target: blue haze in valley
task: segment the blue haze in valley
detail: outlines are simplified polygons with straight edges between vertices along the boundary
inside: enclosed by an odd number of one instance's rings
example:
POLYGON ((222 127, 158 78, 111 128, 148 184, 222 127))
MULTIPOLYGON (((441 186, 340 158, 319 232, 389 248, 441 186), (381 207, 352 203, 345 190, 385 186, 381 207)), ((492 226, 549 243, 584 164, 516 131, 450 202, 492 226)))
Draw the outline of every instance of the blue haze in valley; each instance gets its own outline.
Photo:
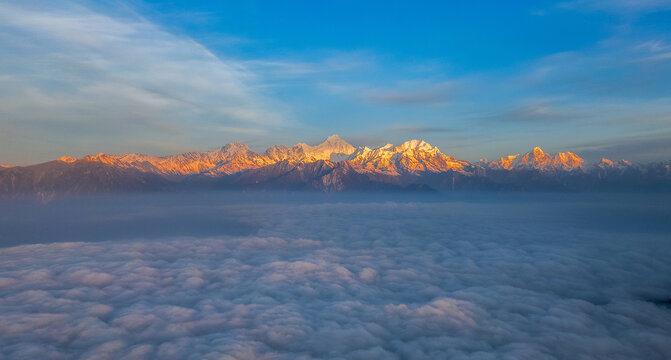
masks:
POLYGON ((668 359, 671 355, 671 232, 669 194, 500 193, 474 192, 443 194, 333 194, 261 192, 210 192, 186 194, 91 196, 57 198, 45 204, 32 200, 1 200, 0 217, 0 357, 15 359, 51 358, 216 359, 431 359, 442 358, 465 359, 668 359))

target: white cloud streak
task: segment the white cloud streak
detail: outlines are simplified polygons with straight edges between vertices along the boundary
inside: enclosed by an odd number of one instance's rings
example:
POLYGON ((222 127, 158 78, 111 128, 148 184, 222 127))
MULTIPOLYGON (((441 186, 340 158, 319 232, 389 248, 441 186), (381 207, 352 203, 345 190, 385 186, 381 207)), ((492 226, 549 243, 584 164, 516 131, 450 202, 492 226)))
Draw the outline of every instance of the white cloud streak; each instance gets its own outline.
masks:
POLYGON ((261 79, 240 61, 218 56, 191 39, 169 33, 157 25, 137 16, 116 17, 105 15, 67 2, 58 7, 43 4, 36 6, 0 3, 0 45, 3 55, 0 61, 0 119, 2 127, 26 137, 31 141, 47 137, 62 139, 70 146, 69 151, 82 151, 73 147, 94 139, 100 149, 120 143, 135 145, 154 142, 158 137, 172 146, 192 147, 196 144, 220 145, 227 139, 236 137, 216 130, 223 126, 228 128, 267 129, 284 124, 281 105, 271 100, 261 91, 261 79), (71 136, 79 136, 75 142, 71 136))
POLYGON ((376 89, 364 92, 361 96, 362 99, 374 103, 390 105, 410 105, 445 104, 449 102, 451 98, 451 94, 454 89, 454 83, 446 81, 437 83, 405 84, 404 88, 391 90, 389 89, 376 89))
POLYGON ((657 11, 663 11, 671 9, 671 1, 667 0, 575 0, 573 1, 563 2, 556 5, 560 8, 581 10, 594 11, 605 11, 619 13, 624 15, 628 15, 654 12, 657 11))

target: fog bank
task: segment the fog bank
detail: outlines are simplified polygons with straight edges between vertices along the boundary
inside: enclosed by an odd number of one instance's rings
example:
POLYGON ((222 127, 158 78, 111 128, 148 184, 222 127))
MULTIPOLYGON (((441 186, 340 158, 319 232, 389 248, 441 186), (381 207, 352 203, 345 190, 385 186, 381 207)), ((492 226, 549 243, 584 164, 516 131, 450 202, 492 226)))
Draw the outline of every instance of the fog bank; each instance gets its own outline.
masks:
POLYGON ((664 217, 669 214, 668 201, 652 198, 585 198, 566 195, 537 195, 527 198, 488 194, 460 197, 343 197, 258 194, 225 197, 75 198, 44 205, 21 203, 11 212, 4 206, 0 263, 0 357, 12 358, 245 359, 375 358, 386 359, 521 359, 666 359, 671 357, 671 263, 671 237, 664 217), (20 226, 35 226, 44 221, 42 230, 21 230, 20 226), (41 235, 39 241, 30 241, 30 234, 41 235))

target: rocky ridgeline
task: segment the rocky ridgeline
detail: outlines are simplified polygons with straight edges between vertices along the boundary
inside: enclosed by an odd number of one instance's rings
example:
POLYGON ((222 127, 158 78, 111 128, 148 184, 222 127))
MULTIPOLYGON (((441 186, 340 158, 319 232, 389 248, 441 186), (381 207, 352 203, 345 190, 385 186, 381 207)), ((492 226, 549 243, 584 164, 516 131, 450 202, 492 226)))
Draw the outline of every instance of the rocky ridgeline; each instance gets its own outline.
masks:
POLYGON ((615 161, 604 159, 592 166, 586 166, 582 158, 571 152, 561 152, 553 156, 536 147, 527 153, 505 156, 490 162, 483 160, 476 163, 470 163, 442 153, 438 148, 420 140, 411 140, 397 146, 389 144, 376 148, 361 147, 356 148, 334 134, 315 147, 302 143, 291 146, 272 146, 259 155, 243 143, 232 143, 214 151, 186 153, 161 157, 133 153, 117 155, 102 154, 85 156, 79 159, 66 156, 54 161, 25 167, 0 167, 0 193, 9 194, 32 193, 79 193, 125 191, 149 191, 188 188, 279 189, 331 191, 404 189, 411 190, 509 189, 526 190, 602 190, 617 189, 640 190, 671 190, 671 162, 635 165, 623 160, 615 161))

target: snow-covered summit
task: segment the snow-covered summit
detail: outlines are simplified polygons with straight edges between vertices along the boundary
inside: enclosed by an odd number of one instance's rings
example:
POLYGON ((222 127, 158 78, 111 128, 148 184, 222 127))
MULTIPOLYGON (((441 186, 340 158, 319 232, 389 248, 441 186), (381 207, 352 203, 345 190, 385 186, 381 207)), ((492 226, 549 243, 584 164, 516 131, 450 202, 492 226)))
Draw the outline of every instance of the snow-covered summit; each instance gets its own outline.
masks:
POLYGON ((307 162, 312 162, 322 160, 336 161, 346 157, 354 152, 356 148, 342 139, 337 135, 332 135, 327 138, 321 143, 315 146, 311 146, 304 143, 299 143, 291 147, 283 146, 274 146, 269 148, 264 154, 274 161, 307 162))
POLYGON ((407 141, 397 147, 399 151, 400 150, 406 151, 409 150, 416 150, 428 152, 435 152, 435 153, 439 152, 438 148, 433 146, 426 142, 422 140, 412 139, 414 140, 407 141))
POLYGON ((580 168, 585 160, 571 152, 562 152, 558 153, 554 156, 543 151, 540 147, 536 146, 530 151, 522 155, 519 154, 506 156, 499 159, 488 164, 489 167, 495 169, 504 169, 508 170, 515 169, 532 169, 549 171, 564 170, 572 170, 580 168))
POLYGON ((221 148, 222 153, 226 156, 232 156, 242 154, 246 154, 250 152, 251 152, 250 148, 245 144, 241 142, 234 142, 236 143, 231 143, 227 144, 221 148))
POLYGON ((350 156, 349 163, 362 172, 376 172, 393 175, 397 175, 405 173, 412 173, 428 171, 431 172, 438 172, 452 170, 460 170, 469 163, 457 160, 452 157, 444 154, 437 148, 424 141, 418 140, 409 140, 400 145, 387 144, 378 148, 372 149, 365 147, 360 148, 350 156))

